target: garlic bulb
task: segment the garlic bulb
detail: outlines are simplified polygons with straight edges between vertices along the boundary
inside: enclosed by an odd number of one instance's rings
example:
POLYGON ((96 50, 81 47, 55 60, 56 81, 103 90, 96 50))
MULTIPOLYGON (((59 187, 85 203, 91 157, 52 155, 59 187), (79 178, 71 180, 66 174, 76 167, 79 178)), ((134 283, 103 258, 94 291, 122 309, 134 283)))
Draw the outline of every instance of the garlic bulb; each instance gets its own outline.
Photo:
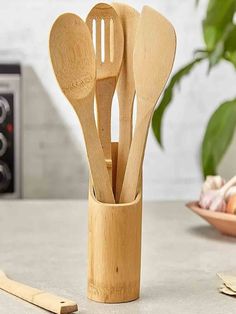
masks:
POLYGON ((220 176, 207 176, 205 182, 203 184, 202 188, 202 192, 204 193, 210 190, 214 190, 219 189, 225 184, 225 180, 220 176))
POLYGON ((199 204, 201 208, 208 209, 213 211, 217 211, 224 212, 226 208, 226 202, 219 191, 221 190, 209 190, 205 193, 203 193, 201 194, 199 204))
MULTIPOLYGON (((235 176, 220 188, 219 189, 215 189, 211 188, 212 189, 207 189, 205 185, 205 193, 203 188, 202 192, 201 192, 199 204, 201 208, 208 209, 214 211, 226 212, 226 194, 232 186, 236 184, 236 176, 235 176)), ((217 186, 215 184, 216 181, 214 181, 214 185, 212 181, 211 180, 212 186, 213 187, 217 186)), ((218 184, 222 184, 222 181, 218 180, 218 184)), ((210 180, 208 180, 209 184, 210 180)))

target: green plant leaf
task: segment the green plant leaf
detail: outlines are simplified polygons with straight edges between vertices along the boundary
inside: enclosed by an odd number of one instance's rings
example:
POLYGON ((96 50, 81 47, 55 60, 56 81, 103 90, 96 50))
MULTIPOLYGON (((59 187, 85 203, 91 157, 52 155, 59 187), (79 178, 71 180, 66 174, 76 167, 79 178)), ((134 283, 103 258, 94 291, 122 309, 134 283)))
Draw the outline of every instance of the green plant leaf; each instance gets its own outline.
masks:
POLYGON ((216 65, 221 60, 224 55, 225 51, 224 47, 224 43, 223 41, 219 41, 216 46, 214 50, 211 53, 210 52, 208 57, 209 61, 209 71, 210 71, 212 67, 216 65))
POLYGON ((223 36, 229 24, 232 24, 233 18, 236 8, 236 0, 210 0, 208 4, 207 13, 205 18, 203 22, 203 32, 205 44, 206 44, 207 50, 212 51, 215 47, 217 43, 223 36))
POLYGON ((202 144, 201 160, 202 164, 202 170, 205 178, 208 175, 215 175, 217 172, 217 167, 225 153, 233 138, 236 125, 236 99, 225 102, 218 107, 209 120, 202 144))
POLYGON ((162 126, 162 120, 164 113, 171 101, 173 96, 173 90, 175 86, 179 83, 180 83, 181 79, 189 73, 195 65, 204 59, 204 57, 201 58, 199 57, 189 63, 182 68, 173 76, 165 90, 164 94, 157 108, 155 109, 152 120, 152 128, 155 136, 160 146, 162 147, 162 132, 161 134, 162 126))
POLYGON ((225 44, 225 59, 232 63, 236 69, 236 25, 233 25, 230 32, 229 33, 226 39, 225 44))
POLYGON ((234 25, 230 23, 231 24, 228 24, 221 38, 216 44, 216 45, 212 51, 208 53, 209 65, 209 71, 210 71, 212 67, 216 65, 221 59, 225 58, 227 46, 227 42, 229 41, 228 45, 231 44, 231 40, 232 36, 231 34, 234 28, 234 25))

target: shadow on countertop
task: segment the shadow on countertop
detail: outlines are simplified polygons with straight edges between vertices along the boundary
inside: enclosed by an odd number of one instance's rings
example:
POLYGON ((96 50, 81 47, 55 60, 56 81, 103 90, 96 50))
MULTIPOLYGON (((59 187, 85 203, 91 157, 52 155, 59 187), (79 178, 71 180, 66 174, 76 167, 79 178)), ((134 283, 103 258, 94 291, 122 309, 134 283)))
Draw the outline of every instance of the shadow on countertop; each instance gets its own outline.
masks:
POLYGON ((226 235, 224 235, 220 233, 211 226, 209 225, 196 225, 198 226, 191 227, 187 229, 187 232, 191 234, 192 235, 197 236, 202 238, 219 242, 234 243, 236 242, 236 238, 226 235))

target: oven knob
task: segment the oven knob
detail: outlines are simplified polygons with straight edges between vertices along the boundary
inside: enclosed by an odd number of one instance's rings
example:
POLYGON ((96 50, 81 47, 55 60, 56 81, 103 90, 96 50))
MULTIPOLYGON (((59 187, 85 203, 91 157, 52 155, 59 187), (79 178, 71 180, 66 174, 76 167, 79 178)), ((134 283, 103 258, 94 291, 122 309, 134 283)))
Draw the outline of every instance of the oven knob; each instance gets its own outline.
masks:
POLYGON ((4 122, 6 118, 8 113, 10 110, 10 106, 8 102, 4 97, 0 96, 0 124, 4 122))
POLYGON ((4 133, 0 133, 0 157, 4 155, 7 149, 8 145, 6 137, 2 134, 4 133))
POLYGON ((1 162, 0 163, 0 192, 4 192, 8 187, 11 180, 11 173, 8 167, 5 163, 1 162))

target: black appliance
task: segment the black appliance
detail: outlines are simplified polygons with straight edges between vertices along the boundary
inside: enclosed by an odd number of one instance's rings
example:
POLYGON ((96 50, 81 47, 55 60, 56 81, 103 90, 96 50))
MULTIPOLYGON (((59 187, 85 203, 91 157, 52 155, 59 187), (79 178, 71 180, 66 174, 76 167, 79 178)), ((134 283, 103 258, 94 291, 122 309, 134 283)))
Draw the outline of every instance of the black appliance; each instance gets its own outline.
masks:
POLYGON ((20 112, 21 102, 21 68, 19 64, 0 64, 0 198, 17 198, 21 197, 21 143, 20 128, 21 116, 20 112))

